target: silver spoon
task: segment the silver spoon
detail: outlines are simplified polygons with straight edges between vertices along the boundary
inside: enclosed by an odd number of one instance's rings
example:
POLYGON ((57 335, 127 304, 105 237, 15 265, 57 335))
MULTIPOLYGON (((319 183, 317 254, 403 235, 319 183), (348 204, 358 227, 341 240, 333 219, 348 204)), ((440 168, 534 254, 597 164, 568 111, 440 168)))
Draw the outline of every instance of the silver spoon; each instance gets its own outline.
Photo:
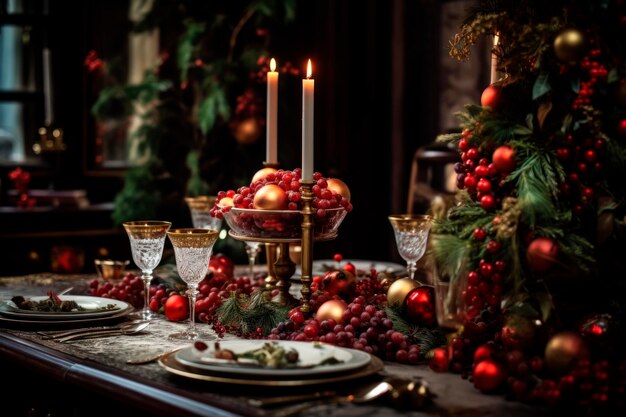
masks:
POLYGON ((60 338, 56 339, 56 341, 61 342, 65 342, 75 340, 96 338, 113 336, 120 335, 130 335, 134 334, 139 333, 149 326, 150 322, 142 322, 131 326, 123 327, 118 329, 76 334, 67 336, 60 338))

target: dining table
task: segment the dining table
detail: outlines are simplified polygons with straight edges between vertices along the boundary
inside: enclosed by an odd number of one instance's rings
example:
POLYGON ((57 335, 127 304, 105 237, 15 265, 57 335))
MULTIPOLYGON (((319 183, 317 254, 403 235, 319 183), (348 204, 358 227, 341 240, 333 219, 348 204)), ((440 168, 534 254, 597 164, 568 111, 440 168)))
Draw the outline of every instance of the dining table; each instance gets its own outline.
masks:
MULTIPOLYGON (((415 365, 384 361, 379 369, 362 377, 344 378, 334 382, 331 376, 319 384, 306 384, 287 386, 264 384, 267 376, 251 374, 233 381, 200 380, 174 373, 159 361, 142 364, 128 364, 128 360, 188 347, 192 342, 169 340, 168 334, 185 329, 186 323, 170 321, 164 318, 152 320, 147 328, 141 333, 61 342, 43 337, 42 330, 50 330, 50 326, 4 319, 0 315, 0 366, 3 382, 0 416, 168 416, 275 417, 294 415, 310 417, 355 416, 424 416, 429 415, 452 416, 541 416, 545 411, 534 406, 508 400, 502 393, 486 394, 475 389, 472 383, 458 374, 434 372, 425 362, 415 365), (419 406, 402 406, 382 398, 364 403, 335 400, 355 393, 364 387, 392 377, 399 377, 416 381, 432 395, 431 401, 419 406), (296 401, 271 407, 259 407, 258 400, 287 396, 321 394, 329 396, 296 401)), ((15 295, 38 296, 72 287, 72 294, 89 294, 89 285, 97 276, 93 274, 60 275, 49 272, 20 276, 0 277, 0 301, 6 301, 15 295)), ((208 341, 216 337, 208 324, 198 323, 208 341)), ((227 333, 222 337, 223 342, 242 339, 227 333)))

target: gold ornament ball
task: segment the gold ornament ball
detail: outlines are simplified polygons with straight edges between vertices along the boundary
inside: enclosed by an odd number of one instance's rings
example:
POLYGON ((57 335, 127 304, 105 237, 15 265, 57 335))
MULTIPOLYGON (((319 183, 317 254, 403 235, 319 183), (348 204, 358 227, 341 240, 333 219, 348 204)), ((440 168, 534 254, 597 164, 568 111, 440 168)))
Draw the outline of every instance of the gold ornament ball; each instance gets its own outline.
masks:
POLYGON ((318 309, 316 313, 315 318, 318 322, 329 319, 332 319, 339 323, 341 319, 345 310, 348 308, 346 303, 341 300, 330 300, 323 303, 318 309))
POLYGON ((564 29, 555 39, 554 46, 555 54, 560 61, 566 63, 576 63, 582 56, 584 52, 586 44, 585 38, 582 32, 574 28, 564 29))
POLYGON ((286 193, 280 186, 273 184, 267 184, 259 189, 256 193, 253 202, 254 208, 262 210, 281 210, 286 208, 288 201, 286 193))
POLYGON ((387 300, 389 305, 402 305, 408 294, 414 289, 422 285, 419 282, 410 278, 406 277, 407 278, 402 278, 395 281, 389 286, 389 290, 387 292, 387 300))
POLYGON ((553 336, 547 344, 545 350, 545 361, 548 368, 559 373, 566 373, 577 359, 585 359, 588 355, 588 351, 584 341, 577 333, 569 331, 564 331, 553 336))
POLYGON ((378 275, 378 280, 380 281, 382 288, 383 291, 388 292, 388 291, 390 287, 397 279, 397 278, 394 274, 387 272, 380 272, 378 275))
POLYGON ((254 117, 250 117, 243 120, 237 123, 234 129, 234 136, 238 143, 246 145, 252 144, 256 142, 260 137, 262 132, 261 125, 258 119, 254 117))
POLYGON ((335 178, 328 178, 327 181, 327 188, 335 192, 340 195, 350 203, 351 195, 350 190, 346 183, 339 179, 335 178))
POLYGON ((221 207, 232 207, 234 206, 234 202, 232 198, 230 197, 225 197, 221 199, 220 198, 218 205, 221 207))
POLYGON ((267 167, 261 169, 255 173, 251 181, 251 183, 253 183, 260 180, 264 178, 268 175, 277 171, 277 169, 269 167, 267 167))

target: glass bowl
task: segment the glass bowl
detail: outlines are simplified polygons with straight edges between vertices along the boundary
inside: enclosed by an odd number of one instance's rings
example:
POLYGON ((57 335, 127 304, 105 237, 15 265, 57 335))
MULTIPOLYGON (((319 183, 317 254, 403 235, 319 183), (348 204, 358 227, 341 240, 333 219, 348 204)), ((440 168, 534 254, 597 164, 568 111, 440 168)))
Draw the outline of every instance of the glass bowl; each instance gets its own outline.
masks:
MULTIPOLYGON (((223 213, 225 219, 232 232, 237 235, 254 238, 289 239, 300 239, 302 235, 302 215, 300 211, 286 210, 273 210, 243 209, 234 207, 230 210, 223 213)), ((319 240, 329 240, 335 237, 339 226, 347 214, 345 207, 326 209, 326 216, 321 218, 314 214, 314 239, 319 240)))

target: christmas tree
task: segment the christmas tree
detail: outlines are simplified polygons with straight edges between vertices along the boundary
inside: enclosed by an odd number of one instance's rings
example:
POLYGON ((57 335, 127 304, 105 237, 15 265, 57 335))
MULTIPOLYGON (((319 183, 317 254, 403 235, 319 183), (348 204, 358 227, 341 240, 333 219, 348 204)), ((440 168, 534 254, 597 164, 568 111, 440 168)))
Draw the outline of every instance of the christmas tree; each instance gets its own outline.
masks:
POLYGON ((473 373, 474 385, 484 391, 505 391, 514 398, 575 407, 578 411, 625 407, 626 371, 624 356, 625 334, 621 325, 626 304, 625 220, 626 124, 626 3, 620 0, 574 1, 508 1, 486 0, 478 1, 451 44, 451 55, 463 61, 481 36, 498 36, 493 52, 501 78, 484 89, 480 105, 469 105, 459 116, 463 133, 443 135, 439 139, 457 144, 461 157, 456 166, 459 201, 435 226, 432 247, 440 279, 449 276, 450 288, 445 305, 455 308, 462 331, 451 342, 451 367, 456 372, 473 373))

